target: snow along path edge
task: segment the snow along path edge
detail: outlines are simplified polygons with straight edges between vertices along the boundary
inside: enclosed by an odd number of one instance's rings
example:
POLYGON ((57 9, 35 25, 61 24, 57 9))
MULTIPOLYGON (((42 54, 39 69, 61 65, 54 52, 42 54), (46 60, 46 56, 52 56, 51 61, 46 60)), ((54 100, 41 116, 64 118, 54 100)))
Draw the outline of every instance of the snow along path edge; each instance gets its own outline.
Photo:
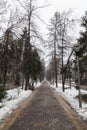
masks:
MULTIPOLYGON (((66 89, 65 92, 62 92, 62 84, 58 84, 58 88, 56 88, 54 84, 54 86, 51 85, 52 89, 53 87, 57 93, 61 96, 62 96, 62 97, 71 107, 72 108, 74 109, 77 114, 82 120, 87 121, 87 103, 83 101, 82 102, 82 108, 79 108, 79 102, 77 98, 75 97, 78 95, 78 91, 72 86, 72 88, 70 89, 66 89)), ((83 90, 81 90, 81 93, 87 94, 87 91, 83 90)), ((66 87, 70 87, 68 86, 66 85, 66 87)))
POLYGON ((51 88, 55 96, 61 105, 64 109, 68 116, 68 117, 73 123, 77 130, 87 130, 87 125, 79 118, 78 117, 75 112, 74 110, 73 112, 73 108, 72 110, 69 104, 67 104, 67 103, 62 96, 57 93, 57 91, 56 91, 51 88))
POLYGON ((35 94, 37 90, 37 88, 34 92, 33 90, 33 93, 28 96, 28 97, 24 99, 22 103, 20 103, 20 105, 9 115, 7 117, 0 125, 0 130, 8 130, 11 125, 12 125, 15 120, 19 115, 24 108, 25 108, 28 103, 30 103, 30 102, 32 98, 35 94))

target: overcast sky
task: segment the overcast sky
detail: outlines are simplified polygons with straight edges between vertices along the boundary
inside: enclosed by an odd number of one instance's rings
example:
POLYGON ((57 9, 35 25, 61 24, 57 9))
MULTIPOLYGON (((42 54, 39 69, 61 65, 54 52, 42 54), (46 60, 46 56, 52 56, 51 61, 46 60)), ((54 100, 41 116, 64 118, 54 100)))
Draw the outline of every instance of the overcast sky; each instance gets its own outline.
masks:
MULTIPOLYGON (((73 11, 74 18, 79 18, 84 15, 84 14, 87 9, 87 0, 36 0, 37 2, 37 6, 40 6, 44 4, 42 3, 48 2, 46 4, 50 6, 47 7, 39 10, 38 12, 43 20, 47 23, 45 24, 49 24, 50 17, 51 18, 52 18, 56 10, 57 11, 61 12, 64 11, 68 11, 70 9, 74 10, 73 11)), ((42 25, 44 28, 43 28, 45 31, 45 27, 46 26, 42 25)), ((10 1, 17 1, 15 0, 7 0, 10 1)), ((19 1, 23 1, 25 0, 21 0, 19 1)))
POLYGON ((64 11, 69 11, 67 10, 72 9, 73 10, 73 14, 74 18, 81 18, 84 14, 87 9, 87 0, 42 0, 37 0, 39 5, 43 4, 45 1, 47 1, 47 4, 50 5, 46 8, 41 9, 40 12, 39 12, 42 18, 43 20, 44 18, 44 20, 48 25, 50 18, 52 18, 56 10, 57 11, 61 12, 64 11))
MULTIPOLYGON (((87 9, 87 0, 40 0, 36 0, 37 2, 37 6, 40 6, 44 4, 42 3, 45 3, 47 1, 47 3, 46 4, 50 6, 47 7, 39 10, 38 13, 42 19, 47 23, 45 24, 49 24, 50 18, 52 18, 55 12, 58 11, 60 12, 67 11, 70 9, 74 10, 73 11, 73 14, 74 18, 81 18, 84 14, 87 9)), ((46 30, 47 26, 43 24, 39 25, 41 26, 41 29, 43 33, 47 31, 46 30)), ((78 33, 80 28, 76 29, 78 30, 76 34, 78 35, 76 36, 80 36, 78 34, 80 33, 78 33)), ((13 0, 8 0, 8 1, 12 1, 13 0)), ((45 52, 47 55, 46 51, 45 49, 45 52)), ((14 0, 15 1, 17 0, 14 0)))
MULTIPOLYGON (((78 17, 82 16, 87 9, 87 0, 48 0, 47 1, 48 2, 46 3, 51 5, 47 8, 43 9, 43 11, 41 11, 42 14, 45 20, 48 21, 50 17, 51 19, 52 16, 56 10, 61 11, 59 12, 64 11, 70 9, 70 8, 73 9, 75 16, 79 16, 78 17)), ((43 2, 47 0, 43 0, 38 0, 39 5, 40 4, 45 3, 43 2)))
MULTIPOLYGON (((42 18, 43 20, 44 18, 44 20, 48 25, 49 23, 50 18, 52 18, 56 10, 57 11, 61 12, 64 11, 69 11, 67 10, 72 9, 73 10, 73 14, 74 18, 78 18, 78 19, 82 17, 85 13, 85 12, 87 9, 87 0, 48 0, 47 3, 49 5, 51 5, 46 8, 42 8, 44 9, 40 10, 40 14, 42 18)), ((77 26, 76 37, 76 39, 79 35, 79 31, 82 29, 78 27, 77 26)), ((41 4, 45 2, 47 0, 38 0, 38 3, 41 4)), ((45 30, 44 26, 43 29, 44 30, 45 30)))

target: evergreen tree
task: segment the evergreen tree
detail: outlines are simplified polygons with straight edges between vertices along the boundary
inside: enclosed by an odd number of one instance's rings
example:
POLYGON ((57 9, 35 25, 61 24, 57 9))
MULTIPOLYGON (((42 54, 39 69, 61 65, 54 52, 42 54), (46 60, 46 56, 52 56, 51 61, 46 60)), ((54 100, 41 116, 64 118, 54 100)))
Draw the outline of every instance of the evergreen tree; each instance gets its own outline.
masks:
POLYGON ((9 67, 11 58, 10 51, 11 53, 11 45, 13 42, 13 38, 12 33, 10 29, 7 29, 0 44, 0 48, 1 46, 0 51, 0 76, 1 74, 0 79, 0 99, 4 97, 5 95, 5 90, 7 78, 7 75, 9 71, 9 67))
POLYGON ((82 18, 82 19, 81 23, 82 21, 81 25, 85 30, 82 32, 80 32, 80 38, 78 39, 78 43, 81 45, 80 56, 84 56, 84 55, 87 51, 87 12, 85 12, 85 14, 82 18))
POLYGON ((3 42, 2 40, 3 47, 2 51, 3 49, 2 56, 2 66, 3 64, 2 69, 3 73, 2 71, 3 79, 3 85, 5 88, 7 77, 7 75, 9 67, 11 60, 13 52, 12 54, 11 51, 12 53, 11 49, 13 42, 13 38, 12 33, 10 29, 7 29, 4 35, 3 42))
POLYGON ((32 64, 32 75, 31 73, 33 80, 36 80, 36 82, 39 75, 42 70, 42 65, 41 64, 40 57, 36 49, 33 50, 32 64))
POLYGON ((24 49, 23 60, 23 72, 26 83, 25 86, 25 90, 27 90, 27 88, 29 85, 29 81, 32 71, 32 47, 30 43, 29 42, 29 36, 27 32, 26 36, 24 49))
POLYGON ((80 63, 80 73, 81 75, 80 76, 82 85, 83 83, 87 84, 86 79, 85 79, 87 76, 87 11, 86 11, 84 16, 82 17, 81 21, 81 25, 84 29, 84 31, 80 32, 80 38, 78 39, 78 43, 81 47, 79 55, 80 63))

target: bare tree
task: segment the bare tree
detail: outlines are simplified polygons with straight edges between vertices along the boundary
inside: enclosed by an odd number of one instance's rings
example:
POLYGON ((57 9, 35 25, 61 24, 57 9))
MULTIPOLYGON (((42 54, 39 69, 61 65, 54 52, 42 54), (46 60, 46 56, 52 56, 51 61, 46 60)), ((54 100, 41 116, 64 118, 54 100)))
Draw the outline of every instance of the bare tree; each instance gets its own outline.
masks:
MULTIPOLYGON (((49 63, 47 67, 47 71, 46 71, 46 77, 48 81, 50 81, 54 85, 55 82, 55 57, 52 55, 51 59, 51 58, 49 63)), ((59 70, 58 70, 59 59, 56 57, 56 61, 57 61, 57 72, 59 72, 59 70)), ((58 74, 58 73, 57 74, 58 74)))
POLYGON ((71 44, 72 38, 70 36, 69 32, 71 32, 72 25, 74 21, 71 17, 71 10, 70 10, 66 12, 65 11, 61 13, 57 11, 58 12, 55 12, 54 16, 51 20, 49 28, 49 37, 50 35, 49 39, 49 43, 52 48, 54 48, 54 49, 53 53, 54 52, 55 66, 55 70, 56 84, 57 87, 57 68, 56 70, 57 66, 56 57, 58 55, 60 58, 61 56, 61 66, 62 70, 61 68, 62 76, 62 84, 63 86, 62 87, 64 92, 64 58, 65 58, 64 56, 67 51, 67 46, 70 46, 71 44))
POLYGON ((7 8, 7 2, 3 0, 4 1, 0 0, 0 15, 4 14, 6 12, 7 8))
POLYGON ((53 50, 53 52, 52 52, 54 56, 54 61, 55 67, 54 68, 55 72, 55 76, 56 88, 58 85, 58 71, 57 66, 58 68, 58 63, 57 59, 59 59, 59 54, 58 49, 60 37, 59 37, 61 22, 61 16, 59 12, 56 12, 54 15, 54 16, 51 20, 50 24, 48 28, 49 30, 49 44, 53 50))
MULTIPOLYGON (((37 13, 40 9, 47 7, 49 6, 47 5, 46 4, 46 0, 44 4, 43 2, 43 5, 38 7, 37 5, 36 7, 36 0, 25 0, 23 1, 17 0, 19 4, 19 7, 16 8, 19 8, 22 16, 24 16, 23 19, 24 17, 23 23, 23 27, 25 23, 28 30, 29 39, 30 41, 28 42, 33 44, 34 42, 34 40, 38 39, 42 41, 43 42, 44 42, 43 38, 42 38, 36 23, 37 23, 37 20, 39 20, 44 23, 45 23, 37 13), (20 8, 21 6, 21 10, 20 8)), ((13 0, 14 2, 16 1, 14 0, 13 0)))
MULTIPOLYGON (((42 20, 41 19, 39 15, 38 16, 36 12, 42 8, 46 7, 46 5, 44 4, 40 7, 36 7, 35 2, 37 1, 33 0, 25 0, 21 2, 20 0, 17 0, 20 5, 24 11, 24 15, 22 12, 22 14, 24 17, 23 23, 25 23, 27 27, 28 32, 27 37, 27 39, 26 39, 28 43, 28 47, 25 49, 29 49, 30 50, 25 52, 29 52, 32 48, 33 47, 37 48, 35 47, 36 46, 32 44, 36 41, 36 39, 40 39, 38 40, 43 41, 43 39, 40 34, 35 23, 36 19, 41 20, 39 21, 44 21, 42 20)), ((29 70, 27 74, 26 72, 26 79, 25 77, 26 83, 25 88, 26 90, 29 84, 29 81, 30 77, 29 70)), ((27 56, 26 60, 29 59, 29 57, 31 61, 31 59, 33 57, 28 56, 28 54, 25 55, 27 56)), ((30 61, 28 60, 29 62, 27 63, 30 63, 30 61)))
POLYGON ((17 38, 17 33, 16 29, 18 29, 20 22, 21 24, 21 18, 20 20, 17 16, 17 9, 15 13, 11 12, 13 11, 11 9, 9 16, 8 14, 8 19, 5 23, 5 26, 2 38, 3 49, 2 47, 3 55, 3 61, 2 59, 3 63, 3 86, 7 85, 6 84, 7 75, 9 67, 8 67, 10 63, 11 65, 12 60, 11 62, 11 54, 10 56, 11 53, 9 52, 13 51, 10 49, 14 48, 14 39, 17 38))
POLYGON ((59 36, 60 38, 60 44, 59 45, 61 49, 61 53, 62 65, 62 85, 63 91, 65 91, 64 84, 64 74, 65 76, 64 72, 65 74, 64 67, 64 53, 67 51, 64 51, 68 49, 66 48, 70 46, 72 42, 71 43, 72 39, 69 34, 70 31, 71 33, 72 26, 75 21, 75 20, 70 17, 70 16, 72 12, 71 10, 70 10, 66 12, 64 11, 61 15, 61 23, 59 36))
MULTIPOLYGON (((9 7, 8 3, 4 0, 2 0, 4 1, 0 0, 0 31, 2 31, 2 25, 5 21, 4 15, 6 15, 7 11, 7 7, 9 7)), ((0 35, 1 35, 1 34, 0 33, 0 35)))

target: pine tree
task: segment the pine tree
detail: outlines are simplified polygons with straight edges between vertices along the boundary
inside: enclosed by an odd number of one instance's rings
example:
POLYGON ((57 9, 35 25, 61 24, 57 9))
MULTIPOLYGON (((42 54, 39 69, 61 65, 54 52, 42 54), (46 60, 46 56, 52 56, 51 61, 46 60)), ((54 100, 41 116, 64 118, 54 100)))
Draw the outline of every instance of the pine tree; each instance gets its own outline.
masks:
POLYGON ((42 65, 40 59, 40 57, 36 49, 33 50, 33 54, 32 57, 33 55, 32 60, 32 75, 31 73, 33 80, 36 80, 36 82, 39 75, 42 70, 42 65))
POLYGON ((87 11, 86 11, 84 16, 82 17, 81 21, 81 25, 84 29, 84 31, 80 32, 80 38, 78 39, 78 43, 81 47, 79 55, 80 61, 80 71, 81 77, 80 75, 82 85, 83 83, 86 84, 87 84, 86 80, 87 74, 87 11))
POLYGON ((22 38, 22 59, 21 57, 22 61, 22 71, 25 81, 25 89, 26 91, 28 87, 31 87, 31 85, 29 81, 31 78, 33 83, 33 81, 37 81, 37 79, 42 69, 42 65, 40 59, 40 57, 36 49, 34 49, 36 48, 32 46, 29 39, 29 36, 27 28, 24 28, 23 33, 21 36, 22 38))
POLYGON ((11 54, 14 54, 10 52, 13 51, 11 49, 13 42, 13 37, 12 33, 10 29, 7 29, 4 35, 3 41, 2 42, 3 46, 2 59, 3 57, 2 62, 2 66, 3 64, 2 68, 3 72, 2 71, 3 79, 3 85, 5 88, 7 77, 7 75, 11 61, 13 55, 11 54))
POLYGON ((84 55, 87 51, 87 12, 84 13, 86 14, 82 17, 82 21, 81 25, 85 30, 82 32, 80 32, 80 38, 78 39, 78 43, 81 45, 80 56, 84 56, 84 55))

